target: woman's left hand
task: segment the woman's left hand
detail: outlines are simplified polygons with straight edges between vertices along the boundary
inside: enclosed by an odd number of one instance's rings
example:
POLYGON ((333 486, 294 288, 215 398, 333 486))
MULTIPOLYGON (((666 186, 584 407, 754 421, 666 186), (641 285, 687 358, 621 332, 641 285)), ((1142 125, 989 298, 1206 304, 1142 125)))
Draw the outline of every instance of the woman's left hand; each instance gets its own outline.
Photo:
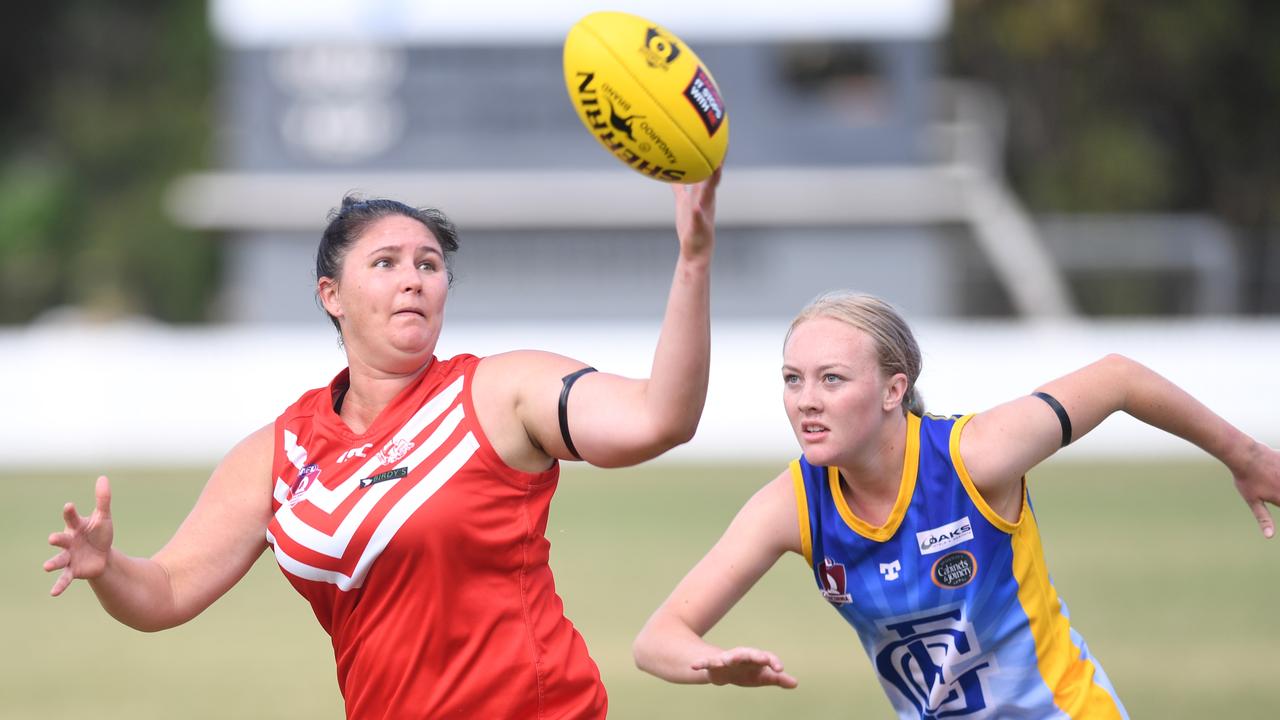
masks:
POLYGON ((1280 452, 1261 443, 1255 441, 1249 452, 1248 460, 1241 469, 1231 468, 1236 488, 1252 511, 1264 536, 1269 539, 1275 535, 1275 525, 1267 504, 1280 506, 1280 452))

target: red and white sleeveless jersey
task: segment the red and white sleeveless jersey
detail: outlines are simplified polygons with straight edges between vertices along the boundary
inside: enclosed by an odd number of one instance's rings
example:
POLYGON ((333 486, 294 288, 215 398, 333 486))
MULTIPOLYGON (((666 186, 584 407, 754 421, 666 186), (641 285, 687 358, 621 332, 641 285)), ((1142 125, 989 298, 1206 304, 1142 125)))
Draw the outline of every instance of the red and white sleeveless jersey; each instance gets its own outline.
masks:
POLYGON ((548 564, 549 544, 545 537, 549 504, 558 480, 558 464, 540 474, 510 469, 495 452, 477 422, 470 385, 479 358, 465 354, 446 361, 436 360, 386 407, 364 434, 353 433, 333 410, 333 398, 349 384, 346 369, 328 387, 309 391, 275 421, 274 498, 267 538, 286 577, 308 601, 332 640, 348 719, 392 718, 604 718, 607 705, 603 684, 581 637, 564 615, 548 564))

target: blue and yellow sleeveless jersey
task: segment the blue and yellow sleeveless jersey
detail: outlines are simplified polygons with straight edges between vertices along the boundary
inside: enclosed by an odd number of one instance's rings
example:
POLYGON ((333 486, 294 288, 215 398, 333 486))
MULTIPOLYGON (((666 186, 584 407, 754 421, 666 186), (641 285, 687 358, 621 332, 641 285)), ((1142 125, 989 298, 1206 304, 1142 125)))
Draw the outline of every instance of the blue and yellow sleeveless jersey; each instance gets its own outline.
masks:
POLYGON ((980 497, 959 455, 959 435, 970 417, 909 416, 903 477, 897 500, 884 526, 874 527, 854 515, 841 491, 839 469, 811 466, 803 457, 792 463, 803 549, 823 595, 855 629, 899 718, 906 720, 961 719, 1128 718, 1106 674, 1069 623, 1068 610, 1055 591, 1045 565, 1036 520, 1024 487, 1023 511, 1017 523, 1006 522, 980 497))

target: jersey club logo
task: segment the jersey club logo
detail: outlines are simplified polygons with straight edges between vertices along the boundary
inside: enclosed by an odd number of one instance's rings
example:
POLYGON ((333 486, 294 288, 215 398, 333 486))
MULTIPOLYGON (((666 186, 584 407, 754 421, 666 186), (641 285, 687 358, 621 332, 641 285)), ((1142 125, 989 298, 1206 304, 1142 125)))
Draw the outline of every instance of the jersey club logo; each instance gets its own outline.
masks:
POLYGON ((413 441, 402 438, 395 438, 387 443, 381 451, 375 456, 374 461, 380 465, 389 465, 397 462, 406 456, 416 445, 413 441))
POLYGON ((983 677, 994 670, 994 659, 983 656, 972 624, 966 621, 961 608, 957 608, 889 621, 881 625, 890 639, 875 649, 874 662, 882 681, 900 709, 904 700, 925 718, 942 718, 961 717, 973 720, 990 717, 983 677))
POLYGON ((851 597, 847 590, 847 582, 846 569, 843 564, 835 562, 830 558, 824 558, 822 566, 819 574, 823 589, 822 594, 824 598, 834 605, 843 605, 851 602, 851 597))

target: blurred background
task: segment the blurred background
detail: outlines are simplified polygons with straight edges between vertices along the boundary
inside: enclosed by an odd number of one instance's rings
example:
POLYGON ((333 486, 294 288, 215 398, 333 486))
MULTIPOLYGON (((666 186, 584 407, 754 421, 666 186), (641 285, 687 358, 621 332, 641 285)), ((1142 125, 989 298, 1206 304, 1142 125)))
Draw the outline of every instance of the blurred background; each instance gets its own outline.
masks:
MULTIPOLYGON (((675 257, 669 191, 611 160, 576 120, 561 78, 560 43, 573 21, 600 6, 578 0, 472 3, 373 1, 131 0, 108 4, 77 1, 7 7, 0 38, 6 80, 0 110, 0 369, 8 379, 0 442, 0 550, 8 580, 0 593, 0 716, 63 717, 93 709, 111 717, 340 717, 326 640, 269 564, 192 625, 152 639, 113 626, 83 588, 50 602, 38 566, 65 499, 89 504, 94 473, 115 477, 123 548, 141 555, 157 549, 184 515, 216 458, 308 389, 328 382, 345 361, 313 296, 314 249, 327 212, 349 191, 443 208, 462 229, 441 355, 534 347, 566 353, 616 373, 646 375, 675 257)), ((777 3, 648 1, 610 3, 662 23, 693 46, 717 79, 732 122, 714 279, 712 387, 697 439, 646 469, 608 475, 570 466, 553 517, 554 564, 567 605, 600 662, 619 717, 814 714, 885 718, 889 713, 857 647, 795 569, 730 618, 729 629, 772 633, 816 678, 795 696, 662 686, 630 668, 627 645, 649 611, 718 534, 738 505, 795 452, 776 392, 781 337, 793 313, 818 292, 847 286, 894 301, 915 325, 926 359, 920 387, 932 412, 978 411, 1110 352, 1123 352, 1164 373, 1261 441, 1280 443, 1271 408, 1280 394, 1272 359, 1280 349, 1280 148, 1280 6, 1249 0, 1188 0, 1178 3, 811 0, 777 3), (626 517, 602 524, 595 498, 626 517), (633 557, 659 531, 656 557, 633 557)), ((1274 548, 1265 554, 1224 472, 1186 444, 1117 417, 1047 467, 1042 504, 1051 567, 1089 633, 1091 616, 1110 647, 1096 648, 1136 717, 1196 717, 1226 706, 1238 717, 1274 717, 1264 691, 1268 641, 1280 634, 1266 599, 1279 589, 1274 548), (1172 652, 1201 680, 1164 692, 1172 652), (1091 499, 1117 491, 1115 507, 1091 499)))

